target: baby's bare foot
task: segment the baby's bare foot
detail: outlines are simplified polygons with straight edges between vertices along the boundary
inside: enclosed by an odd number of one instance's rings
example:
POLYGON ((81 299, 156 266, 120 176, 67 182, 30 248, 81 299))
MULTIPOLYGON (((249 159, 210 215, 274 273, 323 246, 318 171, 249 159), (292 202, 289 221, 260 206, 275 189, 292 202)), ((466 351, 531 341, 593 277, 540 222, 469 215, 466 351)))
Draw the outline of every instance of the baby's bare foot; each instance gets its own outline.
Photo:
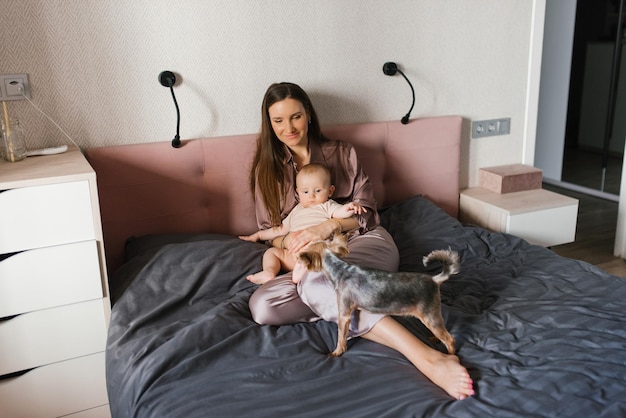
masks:
POLYGON ((461 365, 457 356, 453 355, 442 354, 432 359, 428 363, 428 367, 424 367, 422 370, 427 377, 451 396, 458 400, 463 400, 470 396, 474 395, 473 382, 467 370, 461 365))
POLYGON ((257 284, 263 284, 275 278, 276 277, 273 273, 265 271, 260 271, 260 272, 247 276, 246 279, 251 282, 257 284))

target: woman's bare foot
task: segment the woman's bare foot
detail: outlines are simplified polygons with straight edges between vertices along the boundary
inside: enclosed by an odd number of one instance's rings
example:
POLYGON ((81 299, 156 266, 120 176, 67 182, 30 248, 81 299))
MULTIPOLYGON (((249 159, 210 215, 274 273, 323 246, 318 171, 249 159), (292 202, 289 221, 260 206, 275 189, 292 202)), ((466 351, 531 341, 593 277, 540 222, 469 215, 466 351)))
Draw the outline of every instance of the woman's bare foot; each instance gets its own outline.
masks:
POLYGON ((247 276, 246 279, 251 282, 257 284, 263 284, 275 278, 277 276, 271 272, 265 271, 260 271, 260 272, 247 276))
POLYGON ((450 355, 439 353, 441 356, 432 356, 429 361, 421 364, 421 370, 430 380, 449 394, 449 395, 458 400, 462 400, 474 395, 473 382, 467 370, 461 365, 458 357, 454 355, 450 355))
POLYGON ((461 365, 458 356, 445 354, 429 347, 391 317, 385 316, 362 337, 382 344, 400 352, 419 370, 429 379, 455 399, 462 400, 474 394, 473 383, 468 371, 461 365))

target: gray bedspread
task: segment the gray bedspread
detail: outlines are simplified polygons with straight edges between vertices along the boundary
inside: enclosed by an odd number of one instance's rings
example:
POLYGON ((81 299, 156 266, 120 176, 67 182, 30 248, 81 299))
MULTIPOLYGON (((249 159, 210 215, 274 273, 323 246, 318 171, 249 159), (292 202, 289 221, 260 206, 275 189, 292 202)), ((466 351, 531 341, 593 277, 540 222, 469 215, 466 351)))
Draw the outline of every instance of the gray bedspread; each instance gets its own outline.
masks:
MULTIPOLYGON (((252 321, 247 302, 256 286, 245 280, 245 276, 260 269, 264 246, 218 235, 140 237, 130 242, 128 249, 130 259, 111 280, 114 302, 107 346, 107 383, 113 417, 545 417, 625 417, 626 409, 626 280, 610 275, 586 263, 560 257, 547 248, 530 245, 519 238, 461 224, 424 198, 416 197, 382 212, 382 222, 395 239, 401 254, 401 271, 422 271, 421 258, 431 250, 450 247, 461 254, 461 272, 443 284, 441 290, 447 327, 457 340, 458 355, 475 382, 476 396, 455 402, 420 373, 400 353, 364 339, 351 340, 349 349, 340 359, 326 356, 336 345, 336 325, 323 321, 282 326, 261 326, 252 321)), ((427 343, 440 350, 446 351, 415 318, 401 321, 427 343)))

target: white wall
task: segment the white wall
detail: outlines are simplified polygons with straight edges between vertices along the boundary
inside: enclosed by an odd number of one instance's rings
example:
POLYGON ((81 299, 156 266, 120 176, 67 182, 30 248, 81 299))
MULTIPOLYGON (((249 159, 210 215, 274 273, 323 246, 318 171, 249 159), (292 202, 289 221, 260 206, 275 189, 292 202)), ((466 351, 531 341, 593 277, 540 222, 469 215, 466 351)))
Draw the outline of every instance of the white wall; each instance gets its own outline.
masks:
POLYGON ((535 166, 542 169, 544 178, 557 181, 561 181, 569 93, 570 75, 574 30, 576 14, 576 1, 568 0, 550 0, 546 4, 542 67, 540 89, 537 134, 536 139, 535 166))
MULTIPOLYGON (((310 93, 325 124, 400 119, 410 107, 410 90, 402 77, 386 77, 381 70, 384 61, 396 61, 413 83, 418 97, 412 117, 458 114, 468 119, 465 129, 461 186, 477 185, 479 167, 521 162, 528 147, 534 149, 536 101, 529 92, 539 79, 528 71, 536 62, 536 45, 531 42, 537 13, 542 15, 546 0, 317 0, 182 0, 175 2, 163 0, 0 0, 0 74, 29 73, 34 102, 48 113, 83 147, 171 140, 175 130, 175 113, 169 90, 158 83, 157 76, 164 69, 181 74, 183 81, 175 90, 182 114, 181 137, 188 138, 256 132, 260 123, 259 111, 261 98, 269 83, 288 80, 298 83, 310 93), (511 135, 470 141, 469 120, 512 117, 511 135)), ((25 101, 8 102, 10 113, 20 117, 26 130, 29 149, 68 142, 58 130, 25 101)))

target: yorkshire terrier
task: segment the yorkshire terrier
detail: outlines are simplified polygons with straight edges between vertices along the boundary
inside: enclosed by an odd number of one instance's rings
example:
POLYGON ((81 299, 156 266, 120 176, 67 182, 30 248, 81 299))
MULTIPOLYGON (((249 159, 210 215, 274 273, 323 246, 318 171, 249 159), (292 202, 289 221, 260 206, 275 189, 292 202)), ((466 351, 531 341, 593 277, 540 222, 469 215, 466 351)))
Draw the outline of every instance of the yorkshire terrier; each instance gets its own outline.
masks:
POLYGON ((425 266, 436 259, 443 263, 442 272, 434 276, 425 273, 413 272, 389 272, 350 264, 339 258, 348 255, 347 237, 337 233, 331 240, 321 241, 311 244, 299 254, 299 259, 309 271, 324 271, 336 290, 339 310, 338 317, 338 336, 337 347, 330 355, 336 357, 342 355, 347 349, 347 336, 353 311, 360 309, 375 313, 400 316, 413 316, 419 319, 446 347, 449 354, 455 354, 455 341, 447 330, 441 313, 440 284, 459 271, 459 254, 451 250, 434 250, 422 259, 425 266))

